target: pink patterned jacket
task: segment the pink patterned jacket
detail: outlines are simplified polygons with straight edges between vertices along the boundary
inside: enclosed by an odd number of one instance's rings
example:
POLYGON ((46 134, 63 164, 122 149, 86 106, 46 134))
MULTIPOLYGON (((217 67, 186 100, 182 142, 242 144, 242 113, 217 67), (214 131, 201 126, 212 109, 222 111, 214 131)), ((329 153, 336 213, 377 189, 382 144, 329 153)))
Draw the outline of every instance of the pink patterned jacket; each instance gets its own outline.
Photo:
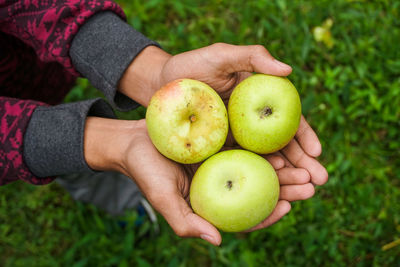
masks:
POLYGON ((109 10, 124 18, 123 12, 119 6, 112 1, 104 0, 0 0, 0 186, 19 179, 35 185, 45 184, 51 182, 53 178, 39 178, 31 173, 24 162, 23 155, 23 143, 24 133, 35 108, 42 105, 52 105, 60 103, 73 84, 75 78, 79 75, 72 65, 69 55, 71 41, 81 25, 92 16, 98 12, 109 10))

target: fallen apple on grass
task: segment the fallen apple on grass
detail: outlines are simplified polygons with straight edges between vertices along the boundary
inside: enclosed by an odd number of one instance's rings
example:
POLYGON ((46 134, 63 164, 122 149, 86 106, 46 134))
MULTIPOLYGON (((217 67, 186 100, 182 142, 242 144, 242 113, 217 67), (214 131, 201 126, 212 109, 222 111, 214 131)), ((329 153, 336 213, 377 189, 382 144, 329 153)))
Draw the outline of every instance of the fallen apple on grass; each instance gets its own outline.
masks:
POLYGON ((268 154, 279 150, 288 144, 295 134, 299 126, 301 114, 301 104, 299 95, 295 87, 287 78, 274 76, 263 74, 257 74, 251 76, 244 80, 235 88, 230 97, 228 105, 228 114, 231 130, 234 138, 242 148, 261 154, 268 154))
POLYGON ((228 232, 238 232, 246 230, 258 224, 271 214, 277 203, 279 195, 279 181, 274 169, 266 159, 254 153, 243 150, 228 150, 216 154, 212 156, 203 163, 196 172, 191 183, 190 194, 190 202, 192 207, 195 212, 221 230, 228 232))
POLYGON ((226 108, 221 98, 211 87, 204 83, 196 80, 188 79, 181 79, 170 82, 164 86, 154 94, 147 109, 146 116, 146 121, 149 135, 153 143, 160 153, 169 158, 177 162, 187 164, 200 162, 219 151, 223 145, 226 139, 228 131, 228 121, 226 108))

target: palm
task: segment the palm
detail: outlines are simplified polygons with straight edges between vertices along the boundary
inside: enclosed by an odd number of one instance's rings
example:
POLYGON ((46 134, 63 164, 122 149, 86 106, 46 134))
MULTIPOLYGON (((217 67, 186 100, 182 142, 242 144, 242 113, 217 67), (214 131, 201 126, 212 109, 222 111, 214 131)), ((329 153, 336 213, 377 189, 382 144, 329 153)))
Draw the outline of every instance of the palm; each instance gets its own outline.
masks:
MULTIPOLYGON (((126 172, 130 177, 134 177, 138 185, 149 200, 156 199, 165 194, 178 193, 184 196, 188 193, 188 178, 181 165, 166 158, 159 153, 153 145, 146 131, 129 144, 125 155, 125 159, 126 172)), ((140 122, 145 126, 145 119, 138 122, 140 122)))

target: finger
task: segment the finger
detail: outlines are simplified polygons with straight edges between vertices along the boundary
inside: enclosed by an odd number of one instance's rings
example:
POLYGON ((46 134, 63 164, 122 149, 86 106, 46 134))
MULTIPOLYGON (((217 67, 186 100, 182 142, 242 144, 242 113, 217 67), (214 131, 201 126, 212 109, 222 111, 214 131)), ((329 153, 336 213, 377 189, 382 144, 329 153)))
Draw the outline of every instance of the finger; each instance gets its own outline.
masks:
POLYGON ((286 155, 283 155, 280 151, 276 151, 278 152, 272 153, 278 155, 284 160, 284 165, 285 167, 289 167, 294 168, 294 167, 290 162, 285 156, 286 155))
POLYGON ((321 185, 327 182, 328 178, 328 174, 326 170, 315 158, 311 157, 307 154, 304 151, 295 139, 291 139, 293 140, 284 148, 281 151, 286 157, 295 167, 304 168, 309 172, 311 176, 311 180, 314 184, 321 185))
POLYGON ((288 201, 284 200, 279 200, 274 210, 271 214, 270 216, 269 216, 259 224, 245 231, 246 232, 250 232, 264 228, 265 228, 273 224, 278 221, 289 212, 291 208, 291 204, 288 201))
POLYGON ((309 155, 313 157, 318 157, 321 153, 322 151, 321 144, 316 134, 303 116, 301 116, 300 124, 296 134, 295 136, 301 146, 305 152, 309 155))
POLYGON ((315 191, 313 184, 309 183, 301 185, 284 185, 280 187, 280 199, 291 201, 304 200, 310 198, 314 195, 315 191))
POLYGON ((217 44, 213 46, 219 50, 219 56, 221 56, 223 61, 226 62, 230 69, 226 70, 230 73, 239 72, 255 72, 274 75, 279 76, 286 76, 290 74, 292 70, 290 66, 277 60, 273 58, 265 47, 260 45, 239 46, 226 44, 217 44))
POLYGON ((176 193, 166 194, 152 199, 151 202, 156 210, 158 210, 167 221, 176 234, 181 237, 197 237, 217 246, 222 242, 221 236, 217 229, 210 223, 194 213, 187 203, 177 191, 176 193))
POLYGON ((282 185, 305 184, 310 182, 310 175, 307 170, 300 168, 290 168, 286 167, 281 169, 277 171, 277 174, 279 179, 279 183, 282 185))
POLYGON ((280 156, 273 154, 268 154, 270 155, 265 155, 264 158, 272 165, 275 170, 278 170, 284 167, 285 166, 285 162, 284 161, 280 156))

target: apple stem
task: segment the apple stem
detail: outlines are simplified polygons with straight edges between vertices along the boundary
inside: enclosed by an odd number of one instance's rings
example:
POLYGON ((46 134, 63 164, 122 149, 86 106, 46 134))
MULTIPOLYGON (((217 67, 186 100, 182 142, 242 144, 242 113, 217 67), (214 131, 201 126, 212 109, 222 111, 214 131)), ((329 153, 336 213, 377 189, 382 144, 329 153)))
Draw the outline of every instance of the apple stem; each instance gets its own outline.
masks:
POLYGON ((260 117, 261 119, 268 116, 272 114, 272 109, 270 107, 266 106, 260 113, 260 117))
POLYGON ((226 185, 229 190, 231 190, 232 186, 232 181, 230 180, 228 180, 226 185))
POLYGON ((195 122, 197 118, 195 118, 197 117, 193 114, 189 116, 189 119, 191 123, 195 122))

